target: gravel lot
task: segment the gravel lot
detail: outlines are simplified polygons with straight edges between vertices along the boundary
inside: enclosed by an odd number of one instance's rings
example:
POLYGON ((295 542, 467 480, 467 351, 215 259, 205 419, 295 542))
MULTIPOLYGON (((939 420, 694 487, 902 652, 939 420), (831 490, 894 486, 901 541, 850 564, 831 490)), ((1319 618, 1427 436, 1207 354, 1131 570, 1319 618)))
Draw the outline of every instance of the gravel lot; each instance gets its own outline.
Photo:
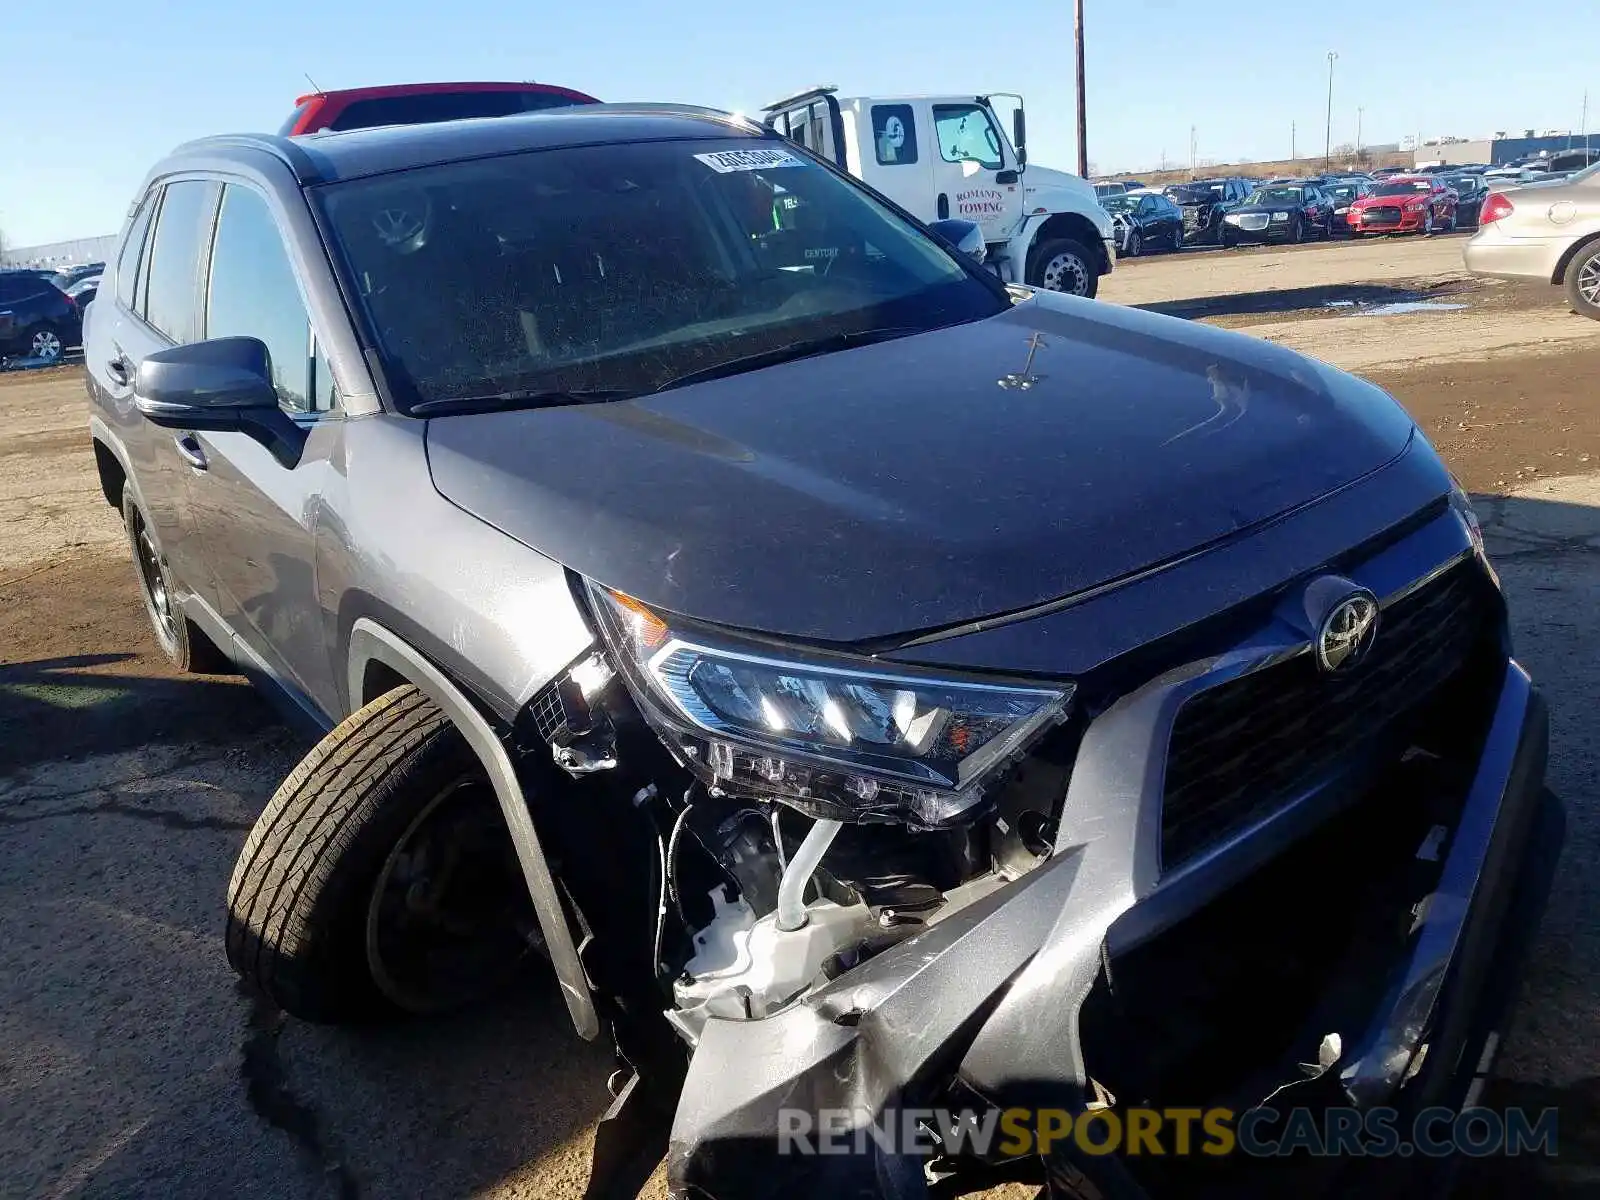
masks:
MULTIPOLYGON (((156 655, 140 610, 119 522, 100 498, 88 449, 80 374, 70 368, 0 377, 0 1196, 575 1196, 582 1193, 591 1124, 604 1106, 608 1055, 569 1036, 559 1000, 536 982, 488 1009, 451 1019, 349 1033, 289 1022, 238 992, 221 953, 221 896, 244 830, 304 747, 248 688, 230 679, 175 679, 156 655)), ((1590 866, 1600 850, 1595 707, 1600 688, 1600 484, 1600 424, 1592 404, 1600 363, 1600 325, 1568 315, 1552 291, 1483 285, 1460 272, 1460 239, 1438 237, 1280 251, 1196 252, 1124 263, 1106 283, 1103 297, 1244 328, 1372 375, 1408 404, 1479 500, 1516 618, 1518 650, 1549 694, 1555 722, 1551 782, 1569 803, 1569 844, 1496 1087, 1502 1101, 1563 1106, 1559 1163, 1489 1162, 1470 1176, 1473 1195, 1600 1195, 1600 883, 1590 866), (1418 295, 1467 307, 1397 316, 1364 315, 1364 307, 1418 295)))

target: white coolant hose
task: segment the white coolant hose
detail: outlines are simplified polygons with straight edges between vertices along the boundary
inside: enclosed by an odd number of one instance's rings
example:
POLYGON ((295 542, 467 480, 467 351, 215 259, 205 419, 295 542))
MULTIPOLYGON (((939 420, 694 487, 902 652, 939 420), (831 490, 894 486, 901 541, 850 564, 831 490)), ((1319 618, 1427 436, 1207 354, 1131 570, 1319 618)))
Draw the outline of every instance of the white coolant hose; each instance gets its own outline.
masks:
POLYGON ((841 821, 818 819, 788 862, 780 882, 775 924, 779 931, 790 932, 803 928, 808 921, 804 897, 806 888, 815 870, 841 827, 841 821))

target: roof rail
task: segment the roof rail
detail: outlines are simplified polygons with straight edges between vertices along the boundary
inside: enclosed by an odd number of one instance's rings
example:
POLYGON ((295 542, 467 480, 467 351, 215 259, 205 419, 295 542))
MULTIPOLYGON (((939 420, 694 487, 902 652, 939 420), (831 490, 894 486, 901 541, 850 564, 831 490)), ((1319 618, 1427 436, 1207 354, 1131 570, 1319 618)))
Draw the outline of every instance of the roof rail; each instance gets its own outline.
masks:
POLYGON ((713 107, 673 102, 605 102, 585 105, 573 111, 588 113, 600 111, 620 112, 660 113, 714 120, 723 123, 740 123, 757 132, 763 128, 760 123, 743 114, 713 107))
POLYGON ((815 99, 836 93, 838 89, 836 85, 817 85, 794 94, 774 101, 763 106, 762 112, 771 112, 791 106, 805 100, 815 99))
POLYGON ((269 134, 234 133, 208 136, 186 142, 174 147, 170 154, 201 152, 205 150, 234 148, 255 150, 271 154, 290 167, 298 176, 309 182, 317 176, 317 169, 311 156, 301 147, 288 138, 269 134))

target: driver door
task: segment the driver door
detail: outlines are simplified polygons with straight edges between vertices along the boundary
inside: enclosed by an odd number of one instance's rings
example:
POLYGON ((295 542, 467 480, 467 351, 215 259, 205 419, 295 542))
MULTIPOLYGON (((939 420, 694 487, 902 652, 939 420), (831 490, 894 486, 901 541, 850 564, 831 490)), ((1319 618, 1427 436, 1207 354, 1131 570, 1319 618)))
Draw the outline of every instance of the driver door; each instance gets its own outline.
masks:
POLYGON ((938 216, 971 220, 980 225, 986 243, 1005 241, 1023 218, 1023 191, 1014 154, 987 107, 974 102, 933 103, 932 121, 936 153, 932 157, 938 216))

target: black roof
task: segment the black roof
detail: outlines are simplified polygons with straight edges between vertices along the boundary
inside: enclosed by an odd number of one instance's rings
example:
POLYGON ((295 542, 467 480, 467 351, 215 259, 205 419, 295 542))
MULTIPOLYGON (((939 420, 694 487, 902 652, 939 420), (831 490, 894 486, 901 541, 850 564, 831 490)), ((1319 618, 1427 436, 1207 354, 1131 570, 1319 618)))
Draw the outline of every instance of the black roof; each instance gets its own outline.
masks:
POLYGON ((242 150, 269 153, 287 164, 304 186, 441 163, 515 152, 596 144, 737 137, 776 137, 780 135, 746 119, 716 110, 689 106, 642 104, 593 104, 516 115, 412 125, 385 126, 340 132, 323 132, 292 138, 263 134, 222 135, 184 144, 173 152, 172 158, 242 150))

